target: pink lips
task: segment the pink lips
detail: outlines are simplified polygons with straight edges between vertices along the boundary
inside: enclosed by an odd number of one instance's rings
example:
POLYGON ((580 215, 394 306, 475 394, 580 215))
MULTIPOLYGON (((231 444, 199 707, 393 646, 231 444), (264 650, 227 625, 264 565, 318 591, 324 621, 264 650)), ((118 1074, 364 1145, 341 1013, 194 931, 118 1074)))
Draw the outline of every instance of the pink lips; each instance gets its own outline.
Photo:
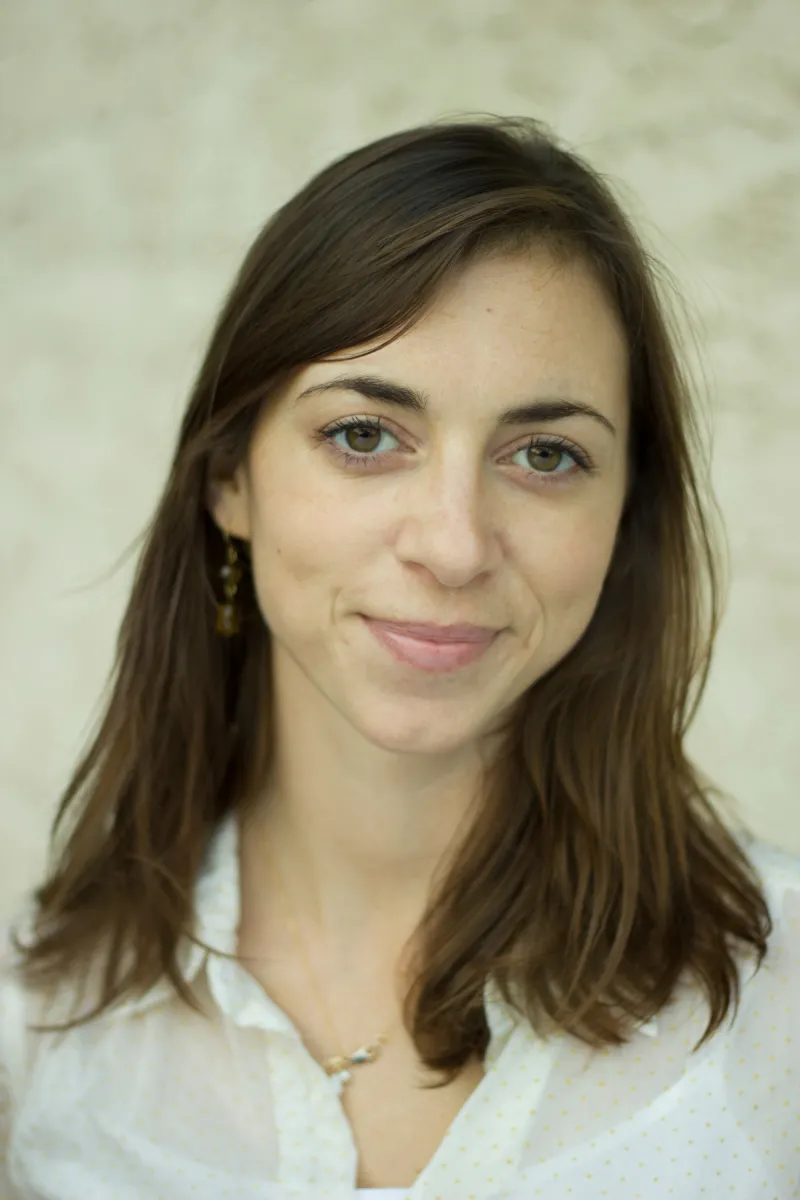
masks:
POLYGON ((443 626, 432 624, 397 623, 386 621, 378 621, 382 627, 405 636, 424 640, 440 642, 480 642, 492 639, 497 631, 490 628, 467 624, 443 626))
POLYGON ((365 623, 379 642, 399 661, 426 671, 436 672, 451 671, 467 665, 479 659, 494 640, 499 631, 471 625, 438 626, 434 625, 404 624, 374 620, 364 617, 365 623))

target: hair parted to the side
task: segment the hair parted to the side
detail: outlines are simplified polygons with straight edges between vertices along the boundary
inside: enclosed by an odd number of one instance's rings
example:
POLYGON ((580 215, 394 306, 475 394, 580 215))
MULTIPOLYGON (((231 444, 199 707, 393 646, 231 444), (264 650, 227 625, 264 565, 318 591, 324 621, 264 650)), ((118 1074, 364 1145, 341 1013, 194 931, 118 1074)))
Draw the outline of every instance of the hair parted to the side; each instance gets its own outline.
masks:
POLYGON ((481 991, 492 972, 508 1001, 511 983, 536 1031, 564 1030, 595 1047, 625 1043, 634 1026, 660 1012, 685 976, 696 981, 709 999, 709 1021, 698 1048, 740 1004, 738 951, 765 957, 773 923, 757 875, 739 842, 710 801, 714 789, 687 757, 682 742, 704 690, 721 615, 721 558, 712 497, 705 495, 697 404, 682 366, 652 261, 602 177, 531 119, 481 116, 432 123, 385 137, 330 164, 275 213, 254 241, 222 309, 181 425, 168 481, 146 537, 120 634, 107 705, 56 811, 47 878, 35 891, 36 935, 18 946, 24 982, 45 992, 102 954, 101 998, 87 1014, 41 1028, 66 1029, 94 1018, 167 977, 186 1004, 200 1006, 178 971, 176 948, 194 935, 193 890, 210 837, 225 814, 252 804, 270 769, 272 728, 269 637, 247 571, 239 587, 242 633, 226 640, 215 632, 216 581, 224 544, 207 506, 209 483, 232 472, 246 454, 257 418, 306 364, 410 329, 436 299, 441 285, 478 255, 518 251, 535 242, 590 263, 622 321, 630 352, 630 486, 603 592, 589 626, 573 650, 523 695, 504 732, 504 749, 489 766, 477 816, 418 928, 418 974, 406 1002, 406 1022, 422 1060, 446 1084, 490 1040, 481 991))

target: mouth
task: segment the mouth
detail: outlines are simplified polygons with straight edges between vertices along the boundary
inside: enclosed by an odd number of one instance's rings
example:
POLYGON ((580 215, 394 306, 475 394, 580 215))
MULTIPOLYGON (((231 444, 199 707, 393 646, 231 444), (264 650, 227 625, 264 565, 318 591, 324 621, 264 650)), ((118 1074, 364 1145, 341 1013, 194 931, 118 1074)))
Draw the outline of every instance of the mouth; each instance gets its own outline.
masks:
POLYGON ((365 624, 380 645, 397 661, 427 672, 450 672, 463 668, 479 660, 494 642, 500 630, 471 625, 445 626, 410 624, 382 621, 363 617, 365 624))
POLYGON ((375 619, 375 623, 380 625, 383 629, 393 632, 401 636, 439 643, 479 643, 491 641, 500 630, 496 628, 467 624, 440 625, 429 623, 412 623, 387 621, 375 619))

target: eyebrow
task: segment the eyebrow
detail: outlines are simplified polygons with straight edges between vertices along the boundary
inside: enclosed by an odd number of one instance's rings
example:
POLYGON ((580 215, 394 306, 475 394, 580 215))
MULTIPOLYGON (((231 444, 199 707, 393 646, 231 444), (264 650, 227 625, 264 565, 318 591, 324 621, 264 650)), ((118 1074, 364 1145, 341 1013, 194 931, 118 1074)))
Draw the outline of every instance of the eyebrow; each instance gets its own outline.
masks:
MULTIPOLYGON (((393 405, 418 414, 425 414, 429 405, 428 396, 423 392, 408 386, 374 375, 340 377, 308 387, 295 398, 294 404, 311 395, 331 391, 347 390, 357 392, 366 398, 393 405)), ((541 422, 553 422, 576 416, 588 416, 601 424, 616 437, 616 428, 606 416, 585 402, 559 397, 545 397, 502 411, 498 417, 498 425, 503 426, 541 422)))

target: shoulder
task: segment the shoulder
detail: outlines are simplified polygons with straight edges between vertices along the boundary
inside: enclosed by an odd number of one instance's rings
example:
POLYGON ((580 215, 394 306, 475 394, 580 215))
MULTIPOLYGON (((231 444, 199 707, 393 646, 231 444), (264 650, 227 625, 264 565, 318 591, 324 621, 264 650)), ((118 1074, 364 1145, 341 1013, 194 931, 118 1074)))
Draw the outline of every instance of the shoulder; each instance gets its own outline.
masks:
MULTIPOLYGON (((764 959, 760 962, 748 951, 720 1036, 709 1043, 708 1061, 720 1070, 716 1086, 724 1103, 717 1112, 726 1114, 725 1120, 736 1125, 731 1136, 740 1137, 751 1153, 759 1150, 780 1157, 781 1147, 778 1137, 788 1137, 788 1116, 796 1105, 800 1065, 800 855, 750 836, 738 840, 759 881, 770 912, 771 926, 764 959)), ((711 1087, 710 1076, 702 1084, 711 1087)))
POLYGON ((6 1090, 16 1091, 21 1086, 27 1058, 27 1027, 29 1022, 36 1019, 31 1013, 30 998, 18 974, 19 954, 14 939, 15 935, 23 942, 29 929, 30 911, 28 905, 23 905, 16 911, 0 920, 0 1070, 6 1090))
POLYGON ((798 1016, 800 1016, 800 853, 778 847, 754 836, 749 836, 742 846, 759 879, 768 905, 773 926, 769 942, 769 956, 781 964, 790 974, 797 989, 798 1016))
MULTIPOLYGON (((782 921, 792 927, 792 918, 797 919, 797 906, 800 901, 800 853, 780 848, 756 836, 749 836, 741 841, 744 851, 758 874, 774 920, 778 923, 782 921)), ((800 929, 795 935, 800 937, 800 929)))
POLYGON ((749 978, 743 1006, 747 1015, 745 1024, 773 1043, 775 1051, 795 1060, 794 1065, 800 1071, 800 1007, 800 854, 780 848, 751 836, 742 845, 760 880, 772 921, 772 931, 768 940, 767 955, 761 967, 749 978))
POLYGON ((25 946, 33 939, 35 925, 33 900, 27 899, 11 915, 0 918, 0 1075, 3 1090, 15 1100, 19 1099, 27 1083, 43 1040, 31 1027, 48 1020, 52 1011, 55 1019, 59 1019, 60 1011, 44 993, 27 987, 20 970, 22 957, 18 945, 25 946))

